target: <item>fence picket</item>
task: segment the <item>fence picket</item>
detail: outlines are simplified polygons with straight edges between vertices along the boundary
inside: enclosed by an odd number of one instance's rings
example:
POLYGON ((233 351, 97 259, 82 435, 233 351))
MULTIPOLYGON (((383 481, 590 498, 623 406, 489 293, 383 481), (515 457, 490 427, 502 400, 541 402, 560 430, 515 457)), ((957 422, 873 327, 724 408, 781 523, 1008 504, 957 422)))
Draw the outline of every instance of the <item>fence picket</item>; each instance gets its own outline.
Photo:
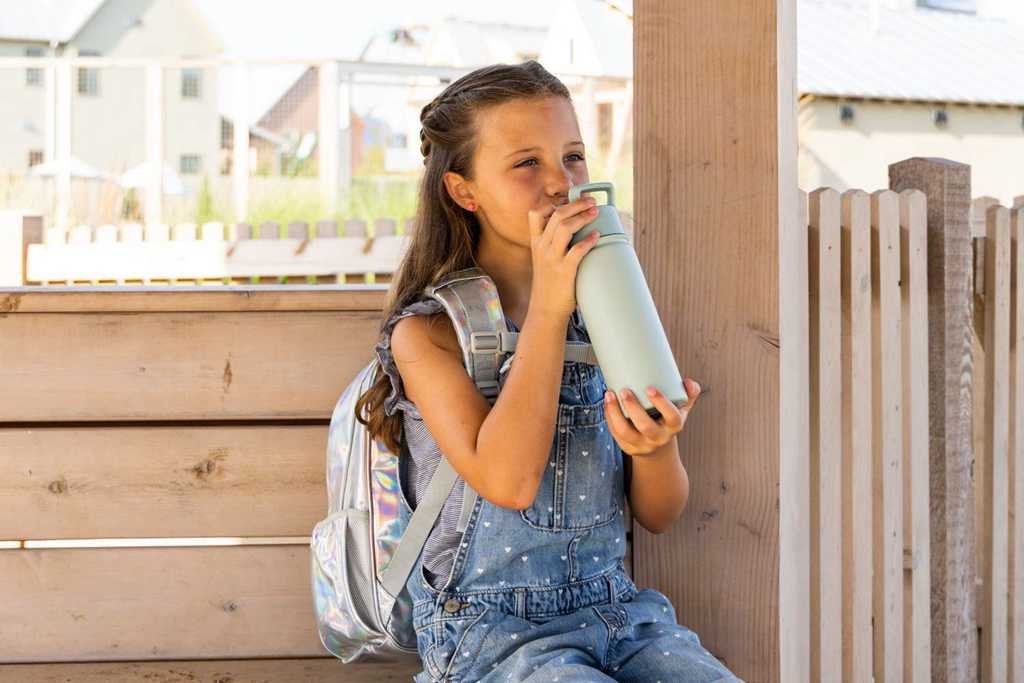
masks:
POLYGON ((984 269, 985 283, 985 427, 983 552, 984 592, 982 623, 982 653, 980 667, 982 683, 1005 683, 1007 679, 1007 624, 1008 510, 1007 447, 1008 443, 1009 313, 1009 214, 1007 208, 998 205, 987 208, 984 269))
POLYGON ((1010 214, 1011 252, 1010 302, 1011 308, 1010 373, 1009 410, 1011 418, 1008 432, 1010 481, 1012 488, 1010 527, 1007 532, 1012 546, 1009 600, 1010 624, 1007 668, 1015 682, 1024 682, 1024 357, 1020 354, 1024 344, 1024 201, 1021 208, 1012 210, 1010 214))
POLYGON ((848 681, 870 680, 872 673, 872 581, 873 567, 872 522, 874 509, 872 483, 872 425, 873 421, 872 398, 874 379, 872 371, 872 350, 871 212, 869 195, 861 190, 849 190, 842 194, 841 249, 843 325, 842 373, 844 390, 843 399, 843 468, 844 566, 847 570, 844 580, 843 639, 848 645, 843 654, 843 680, 848 681))
POLYGON ((811 600, 811 677, 818 682, 841 681, 841 669, 834 664, 842 659, 842 513, 841 338, 840 197, 835 189, 821 188, 809 194, 808 265, 809 292, 810 406, 811 600))
POLYGON ((899 285, 900 269, 899 196, 891 190, 879 190, 871 195, 872 230, 873 338, 873 364, 875 379, 873 386, 874 427, 873 432, 875 510, 874 529, 875 566, 873 611, 874 619, 874 674, 876 682, 897 683, 903 676, 903 608, 902 449, 901 392, 893 389, 901 386, 900 346, 901 320, 899 285))
POLYGON ((900 191, 900 252, 901 268, 903 404, 903 433, 904 499, 903 542, 905 547, 904 600, 904 681, 911 683, 931 683, 931 643, 930 508, 928 336, 927 229, 926 197, 920 190, 900 191))

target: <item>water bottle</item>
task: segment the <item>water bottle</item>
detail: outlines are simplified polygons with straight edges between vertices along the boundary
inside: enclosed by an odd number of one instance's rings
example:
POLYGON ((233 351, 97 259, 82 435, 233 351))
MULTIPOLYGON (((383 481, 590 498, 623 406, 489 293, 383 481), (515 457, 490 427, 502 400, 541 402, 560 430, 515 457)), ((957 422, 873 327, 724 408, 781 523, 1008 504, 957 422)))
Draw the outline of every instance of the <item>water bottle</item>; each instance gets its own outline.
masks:
POLYGON ((574 235, 570 244, 576 244, 596 230, 602 235, 579 264, 575 284, 576 300, 600 368, 608 388, 614 391, 622 414, 629 419, 618 392, 624 388, 631 390, 649 415, 656 419, 661 415, 646 391, 647 386, 654 386, 678 408, 689 402, 681 376, 636 254, 622 226, 614 202, 614 188, 611 182, 591 182, 571 187, 567 201, 573 202, 586 192, 605 192, 608 203, 598 206, 598 216, 574 235))

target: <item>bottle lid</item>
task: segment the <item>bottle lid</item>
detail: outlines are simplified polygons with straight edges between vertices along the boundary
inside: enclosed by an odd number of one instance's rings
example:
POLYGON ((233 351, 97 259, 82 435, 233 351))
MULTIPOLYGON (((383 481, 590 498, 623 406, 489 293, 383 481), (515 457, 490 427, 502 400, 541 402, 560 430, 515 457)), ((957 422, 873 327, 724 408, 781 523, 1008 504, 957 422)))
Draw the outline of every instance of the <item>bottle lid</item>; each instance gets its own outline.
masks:
POLYGON ((605 192, 607 199, 607 204, 597 205, 598 215, 589 223, 574 234, 570 242, 571 247, 587 237, 591 232, 598 231, 602 237, 613 235, 625 235, 614 201, 614 188, 611 182, 604 181, 600 182, 592 182, 571 186, 567 197, 570 203, 577 200, 583 194, 590 192, 605 192))

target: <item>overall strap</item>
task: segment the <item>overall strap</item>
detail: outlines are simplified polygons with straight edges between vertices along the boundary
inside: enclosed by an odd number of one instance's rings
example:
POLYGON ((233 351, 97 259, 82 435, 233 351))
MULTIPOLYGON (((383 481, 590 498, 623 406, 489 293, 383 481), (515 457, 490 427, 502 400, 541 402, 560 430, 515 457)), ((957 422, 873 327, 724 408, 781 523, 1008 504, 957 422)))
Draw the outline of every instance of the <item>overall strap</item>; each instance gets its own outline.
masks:
MULTIPOLYGON (((481 268, 472 267, 453 272, 424 289, 424 294, 439 301, 452 321, 463 353, 464 365, 479 389, 492 406, 497 398, 501 356, 507 353, 514 353, 519 334, 508 329, 495 285, 481 268)), ((442 457, 424 495, 417 505, 391 561, 382 574, 383 587, 395 597, 404 585, 458 477, 447 458, 442 457)), ((596 357, 589 343, 567 341, 564 348, 565 360, 597 365, 596 357)), ((464 532, 479 495, 466 483, 457 531, 464 532)))

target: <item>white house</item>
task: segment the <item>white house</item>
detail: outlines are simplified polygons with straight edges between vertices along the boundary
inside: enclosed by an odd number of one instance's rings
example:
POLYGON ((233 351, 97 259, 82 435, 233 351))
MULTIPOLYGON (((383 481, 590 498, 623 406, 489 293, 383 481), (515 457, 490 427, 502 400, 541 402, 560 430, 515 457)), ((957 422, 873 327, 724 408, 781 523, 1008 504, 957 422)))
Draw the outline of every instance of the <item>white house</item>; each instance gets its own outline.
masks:
POLYGON ((992 195, 1008 206, 1024 193, 1024 27, 1024 1, 1007 0, 800 0, 798 7, 799 168, 801 188, 809 191, 822 185, 839 189, 888 187, 887 164, 912 156, 943 157, 972 165, 972 196, 992 195))
MULTIPOLYGON (((189 0, 7 0, 0 5, 0 56, 15 57, 60 56, 145 57, 193 57, 219 54, 222 45, 189 0)), ((145 161, 145 72, 141 67, 125 68, 78 68, 72 75, 71 91, 72 102, 71 155, 98 169, 118 174, 145 161)), ((164 74, 164 156, 181 174, 199 173, 216 164, 220 133, 216 105, 216 74, 213 70, 165 69, 164 74)), ((47 100, 55 91, 46 85, 46 69, 2 68, 0 76, 0 168, 20 175, 33 166, 53 157, 55 131, 47 100)))

